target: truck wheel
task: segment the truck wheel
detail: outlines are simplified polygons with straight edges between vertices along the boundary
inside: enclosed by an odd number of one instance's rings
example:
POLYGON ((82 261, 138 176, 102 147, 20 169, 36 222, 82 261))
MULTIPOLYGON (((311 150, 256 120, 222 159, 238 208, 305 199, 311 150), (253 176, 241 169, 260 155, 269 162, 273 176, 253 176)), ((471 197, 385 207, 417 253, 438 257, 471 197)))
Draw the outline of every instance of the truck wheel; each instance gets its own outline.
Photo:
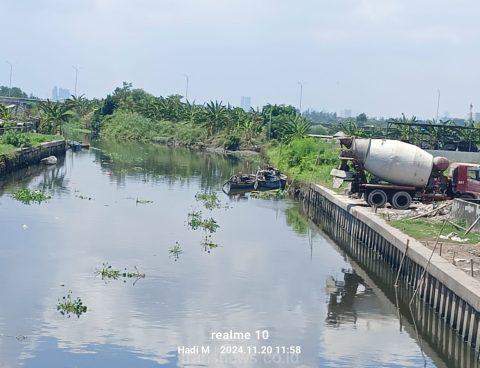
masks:
POLYGON ((379 208, 384 207, 388 200, 387 195, 384 191, 379 189, 375 189, 368 194, 367 198, 367 202, 370 206, 379 208))
POLYGON ((405 210, 409 208, 411 204, 412 200, 412 199, 411 195, 407 192, 403 191, 398 191, 400 192, 397 192, 392 196, 391 203, 394 208, 397 209, 405 210))

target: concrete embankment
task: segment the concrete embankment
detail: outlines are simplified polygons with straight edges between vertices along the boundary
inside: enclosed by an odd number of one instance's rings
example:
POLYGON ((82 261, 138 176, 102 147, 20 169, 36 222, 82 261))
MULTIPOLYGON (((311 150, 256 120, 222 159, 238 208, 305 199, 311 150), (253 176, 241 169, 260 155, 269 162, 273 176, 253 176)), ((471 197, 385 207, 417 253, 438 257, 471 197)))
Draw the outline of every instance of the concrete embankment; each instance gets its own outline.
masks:
POLYGON ((476 280, 457 268, 448 261, 438 255, 434 254, 421 243, 389 225, 386 221, 373 214, 371 208, 362 206, 359 202, 347 198, 319 185, 310 185, 298 188, 295 194, 302 200, 304 209, 307 215, 334 239, 339 238, 343 241, 353 243, 367 252, 372 252, 388 264, 396 275, 401 265, 400 279, 413 290, 418 289, 418 297, 435 311, 441 319, 455 331, 472 347, 478 352, 480 348, 479 330, 480 318, 480 282, 476 280), (427 265, 427 272, 422 276, 427 265))
POLYGON ((57 141, 47 142, 43 143, 38 146, 20 149, 12 156, 6 156, 4 155, 0 156, 0 176, 28 166, 40 163, 41 160, 49 156, 60 156, 65 154, 66 150, 66 142, 62 139, 57 141))

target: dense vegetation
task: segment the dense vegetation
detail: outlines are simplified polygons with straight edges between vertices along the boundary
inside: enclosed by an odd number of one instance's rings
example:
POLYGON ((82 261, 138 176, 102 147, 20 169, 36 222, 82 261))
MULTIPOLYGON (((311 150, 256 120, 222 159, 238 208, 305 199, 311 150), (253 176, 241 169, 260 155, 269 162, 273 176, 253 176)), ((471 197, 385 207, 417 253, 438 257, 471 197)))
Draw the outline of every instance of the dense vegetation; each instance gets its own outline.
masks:
MULTIPOLYGON (((40 118, 40 132, 50 134, 60 133, 89 132, 106 140, 127 141, 158 142, 197 147, 208 146, 221 147, 229 150, 248 149, 257 149, 268 141, 288 142, 293 137, 303 136, 307 133, 326 135, 332 135, 340 131, 353 136, 387 138, 397 139, 431 149, 467 150, 476 151, 480 140, 480 130, 470 121, 449 120, 445 121, 419 121, 414 117, 407 119, 404 115, 397 119, 377 119, 369 117, 363 113, 354 118, 340 118, 336 113, 312 111, 308 110, 301 115, 294 106, 267 104, 260 109, 247 111, 218 101, 211 101, 205 104, 198 104, 188 101, 178 94, 165 97, 154 96, 125 82, 104 99, 87 100, 84 96, 72 97, 64 102, 47 101, 34 105, 30 112, 31 116, 40 118)), ((15 118, 5 106, 0 105, 0 119, 4 124, 15 122, 15 118)), ((14 92, 26 96, 24 92, 20 90, 14 92)))
POLYGON ((6 86, 0 86, 0 96, 5 96, 19 98, 28 98, 28 95, 18 87, 12 87, 10 88, 6 86))
POLYGON ((313 138, 302 138, 298 137, 286 143, 282 143, 270 146, 267 150, 267 154, 270 161, 281 170, 288 173, 294 179, 306 182, 315 182, 330 186, 331 182, 330 172, 332 168, 338 165, 338 148, 333 141, 323 141, 313 138))
POLYGON ((61 137, 52 135, 41 134, 37 133, 19 133, 12 131, 7 131, 2 135, 0 137, 0 155, 12 156, 18 148, 34 147, 46 142, 61 139, 61 137))
POLYGON ((182 96, 174 95, 167 97, 155 97, 140 89, 133 89, 130 84, 125 83, 122 87, 115 90, 113 94, 108 96, 94 112, 91 119, 91 126, 94 133, 107 140, 117 140, 151 142, 164 142, 188 146, 213 146, 233 150, 244 148, 251 149, 256 149, 268 139, 287 139, 292 136, 308 132, 310 125, 307 119, 299 114, 294 107, 281 105, 266 105, 260 110, 253 110, 248 111, 217 101, 212 101, 202 105, 187 101, 183 101, 182 96))

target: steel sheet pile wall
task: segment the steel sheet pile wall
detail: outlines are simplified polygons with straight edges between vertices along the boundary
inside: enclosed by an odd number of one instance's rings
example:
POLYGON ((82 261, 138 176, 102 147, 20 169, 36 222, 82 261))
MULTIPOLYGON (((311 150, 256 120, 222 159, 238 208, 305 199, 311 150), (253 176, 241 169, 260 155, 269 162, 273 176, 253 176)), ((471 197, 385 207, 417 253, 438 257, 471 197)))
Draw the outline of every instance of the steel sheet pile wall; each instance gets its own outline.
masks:
POLYGON ((454 344, 455 339, 451 338, 446 342, 449 330, 453 330, 474 353, 480 350, 479 328, 480 318, 479 310, 480 302, 480 283, 452 265, 435 253, 422 282, 422 274, 430 256, 431 251, 422 244, 389 225, 385 221, 371 213, 371 209, 364 208, 354 201, 347 200, 331 191, 318 185, 312 185, 302 192, 305 213, 328 234, 345 249, 351 252, 358 257, 375 257, 388 265, 391 271, 389 281, 392 286, 409 239, 409 247, 402 267, 400 278, 410 294, 418 287, 418 299, 413 303, 412 314, 417 314, 415 322, 426 329, 441 346, 440 350, 449 357, 463 357, 457 349, 465 349, 462 344, 454 344), (425 318, 425 305, 429 306, 441 323, 432 323, 430 319, 425 318))

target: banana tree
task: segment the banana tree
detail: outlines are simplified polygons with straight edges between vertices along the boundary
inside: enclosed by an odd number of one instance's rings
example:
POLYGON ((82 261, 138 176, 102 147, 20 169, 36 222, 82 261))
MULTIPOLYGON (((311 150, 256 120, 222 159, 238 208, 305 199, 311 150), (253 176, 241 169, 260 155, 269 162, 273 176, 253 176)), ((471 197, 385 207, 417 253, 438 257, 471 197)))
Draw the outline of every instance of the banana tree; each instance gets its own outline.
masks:
POLYGON ((53 102, 49 100, 39 103, 39 108, 41 111, 41 130, 47 133, 56 133, 57 131, 61 134, 63 134, 63 124, 69 119, 72 114, 70 107, 68 104, 57 102, 53 102))
POLYGON ((223 128, 227 125, 228 119, 228 111, 225 105, 224 106, 220 100, 220 102, 216 101, 210 101, 206 106, 206 113, 205 111, 206 120, 203 125, 206 127, 208 136, 212 136, 215 132, 223 128))
POLYGON ((6 106, 0 104, 0 119, 2 122, 2 124, 3 126, 8 125, 13 118, 12 110, 6 106))

